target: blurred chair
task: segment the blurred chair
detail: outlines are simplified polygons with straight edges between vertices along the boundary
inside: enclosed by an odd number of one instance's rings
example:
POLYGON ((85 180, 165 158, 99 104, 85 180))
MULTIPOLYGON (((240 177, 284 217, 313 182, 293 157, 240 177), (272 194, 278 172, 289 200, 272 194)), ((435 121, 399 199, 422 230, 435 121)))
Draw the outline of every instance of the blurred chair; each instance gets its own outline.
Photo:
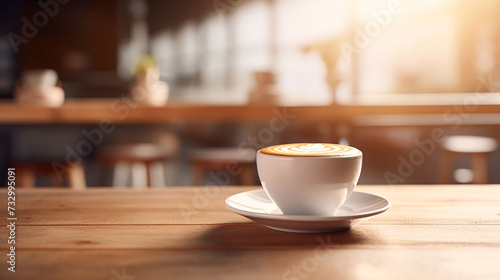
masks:
POLYGON ((130 177, 132 187, 155 186, 164 186, 164 162, 174 157, 177 153, 179 149, 180 143, 177 136, 171 133, 162 136, 158 143, 148 143, 122 144, 110 146, 103 148, 99 156, 100 162, 106 165, 112 165, 114 169, 112 182, 112 186, 117 187, 123 187, 128 185, 128 178, 130 177))
MULTIPOLYGON (((16 184, 18 187, 29 188, 34 188, 36 176, 50 176, 55 187, 62 187, 64 184, 57 177, 53 168, 50 163, 15 163, 12 165, 15 169, 16 173, 16 184)), ((74 164, 68 166, 63 175, 67 186, 76 190, 81 190, 86 188, 85 174, 83 164, 74 164)))
POLYGON ((240 148, 206 148, 204 149, 195 149, 190 152, 190 161, 192 169, 192 181, 193 185, 202 185, 204 177, 208 171, 225 171, 225 174, 232 177, 234 176, 238 176, 242 185, 255 185, 254 174, 255 165, 256 150, 249 148, 242 149, 240 148))
POLYGON ((443 159, 439 175, 439 183, 444 184, 448 184, 452 183, 455 161, 458 156, 465 156, 470 158, 472 163, 472 175, 473 173, 472 183, 477 184, 484 184, 488 183, 488 156, 496 150, 498 145, 496 140, 491 138, 476 136, 450 136, 445 139, 442 145, 442 148, 444 152, 443 159))

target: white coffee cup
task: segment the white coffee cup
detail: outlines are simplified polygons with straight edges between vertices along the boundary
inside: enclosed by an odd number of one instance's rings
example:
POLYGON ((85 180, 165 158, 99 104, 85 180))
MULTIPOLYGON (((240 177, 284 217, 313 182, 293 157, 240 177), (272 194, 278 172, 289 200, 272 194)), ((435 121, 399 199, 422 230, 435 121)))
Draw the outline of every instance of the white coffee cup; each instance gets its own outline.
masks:
POLYGON ((257 151, 257 165, 259 177, 262 185, 267 194, 282 212, 287 215, 301 215, 332 216, 345 201, 353 191, 358 181, 362 166, 362 152, 355 148, 341 145, 317 143, 298 143, 273 146, 257 151), (338 150, 328 152, 326 148, 338 150), (301 149, 308 150, 302 153, 301 149))

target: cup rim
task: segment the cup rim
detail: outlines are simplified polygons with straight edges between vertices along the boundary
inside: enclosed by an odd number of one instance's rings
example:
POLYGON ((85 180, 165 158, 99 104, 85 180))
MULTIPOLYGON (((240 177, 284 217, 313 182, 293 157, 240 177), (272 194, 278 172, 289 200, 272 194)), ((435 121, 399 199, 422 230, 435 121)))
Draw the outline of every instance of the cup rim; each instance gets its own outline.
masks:
POLYGON ((257 154, 265 156, 274 157, 286 158, 301 159, 334 159, 339 158, 337 159, 350 158, 355 158, 362 157, 363 155, 362 150, 361 152, 358 148, 359 153, 352 155, 335 155, 315 156, 299 156, 281 155, 277 155, 279 154, 273 155, 260 152, 264 148, 257 150, 257 154))

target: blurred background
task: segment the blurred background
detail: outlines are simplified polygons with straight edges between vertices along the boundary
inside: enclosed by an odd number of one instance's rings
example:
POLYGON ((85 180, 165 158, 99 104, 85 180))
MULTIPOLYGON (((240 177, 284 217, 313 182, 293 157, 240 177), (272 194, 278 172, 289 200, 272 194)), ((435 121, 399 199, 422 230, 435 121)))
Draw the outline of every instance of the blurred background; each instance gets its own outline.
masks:
MULTIPOLYGON (((53 0, 25 1, 1 1, 0 11, 0 168, 16 167, 25 186, 177 186, 209 184, 258 184, 254 160, 255 151, 267 145, 295 142, 324 142, 348 144, 363 150, 364 164, 360 184, 500 183, 500 154, 497 150, 497 141, 500 137, 500 23, 500 2, 493 0, 386 1, 378 0, 192 0, 174 1, 146 0, 53 0), (109 127, 102 127, 110 117, 109 127)), ((3 173, 0 182, 7 182, 3 173)))

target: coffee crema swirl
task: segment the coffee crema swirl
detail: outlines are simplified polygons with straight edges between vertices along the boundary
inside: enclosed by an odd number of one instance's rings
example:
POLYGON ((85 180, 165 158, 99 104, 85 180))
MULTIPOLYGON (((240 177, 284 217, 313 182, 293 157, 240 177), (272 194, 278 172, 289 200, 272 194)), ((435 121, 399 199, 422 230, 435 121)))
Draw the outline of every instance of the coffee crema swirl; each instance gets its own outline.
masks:
POLYGON ((342 145, 337 144, 317 143, 296 143, 292 144, 285 144, 272 146, 261 149, 259 153, 270 155, 283 156, 306 157, 330 157, 335 156, 339 157, 354 156, 360 155, 361 151, 353 147, 342 145))

